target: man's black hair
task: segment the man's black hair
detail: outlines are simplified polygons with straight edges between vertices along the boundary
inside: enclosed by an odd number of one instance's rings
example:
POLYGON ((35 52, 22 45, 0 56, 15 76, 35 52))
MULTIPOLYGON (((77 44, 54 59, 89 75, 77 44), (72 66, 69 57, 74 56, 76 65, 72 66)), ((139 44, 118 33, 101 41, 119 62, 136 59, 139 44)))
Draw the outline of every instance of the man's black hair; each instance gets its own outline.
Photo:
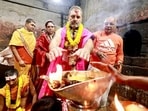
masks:
POLYGON ((5 72, 5 77, 16 75, 18 76, 18 71, 15 69, 10 69, 5 72))
POLYGON ((14 69, 14 66, 9 66, 1 64, 0 65, 0 72, 1 70, 0 77, 0 88, 3 88, 6 84, 5 76, 5 72, 11 69, 14 69))
POLYGON ((52 96, 45 96, 43 97, 36 102, 32 107, 31 111, 62 111, 62 105, 61 101, 56 99, 56 97, 52 96))
POLYGON ((27 20, 26 18, 26 22, 27 24, 32 22, 36 23, 35 22, 32 18, 28 18, 27 20))

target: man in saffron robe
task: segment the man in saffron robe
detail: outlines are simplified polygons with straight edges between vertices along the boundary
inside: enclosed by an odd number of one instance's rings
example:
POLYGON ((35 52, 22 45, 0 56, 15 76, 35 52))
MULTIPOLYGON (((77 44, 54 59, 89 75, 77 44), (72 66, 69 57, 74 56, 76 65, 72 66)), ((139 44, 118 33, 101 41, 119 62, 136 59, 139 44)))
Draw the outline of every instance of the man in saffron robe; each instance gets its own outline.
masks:
MULTIPOLYGON (((90 31, 83 27, 82 23, 82 11, 80 7, 78 6, 74 6, 70 8, 69 12, 68 21, 65 27, 61 28, 60 29, 56 31, 55 35, 49 47, 50 51, 48 54, 48 57, 50 61, 52 61, 48 70, 47 75, 51 72, 57 71, 56 70, 56 64, 61 64, 64 71, 65 70, 75 70, 73 69, 80 70, 87 70, 89 62, 90 53, 93 47, 92 33, 90 31)), ((43 82, 42 88, 41 88, 39 96, 40 97, 44 96, 46 91, 46 86, 48 87, 46 82, 43 82)))
MULTIPOLYGON (((39 69, 38 77, 42 75, 46 75, 50 62, 46 56, 46 55, 49 51, 49 45, 51 41, 54 36, 56 27, 55 26, 54 22, 50 20, 45 23, 45 28, 44 33, 40 33, 42 34, 37 38, 36 46, 34 52, 34 56, 35 62, 39 69)), ((43 80, 41 79, 37 79, 36 82, 36 87, 35 85, 37 92, 38 93, 41 87, 43 80)))
POLYGON ((5 72, 5 76, 6 84, 3 88, 0 89, 0 111, 25 111, 25 108, 27 104, 26 105, 27 97, 29 93, 30 92, 33 97, 32 100, 32 104, 34 104, 36 102, 37 96, 34 85, 33 84, 30 80, 29 76, 27 75, 20 75, 18 78, 18 71, 15 69, 10 69, 5 72))
POLYGON ((31 67, 33 52, 35 47, 36 41, 35 37, 33 31, 34 33, 35 27, 35 21, 32 19, 30 18, 26 20, 25 25, 25 26, 19 29, 15 30, 10 41, 9 45, 11 49, 15 59, 14 66, 18 71, 19 73, 19 75, 26 74, 27 76, 31 67))

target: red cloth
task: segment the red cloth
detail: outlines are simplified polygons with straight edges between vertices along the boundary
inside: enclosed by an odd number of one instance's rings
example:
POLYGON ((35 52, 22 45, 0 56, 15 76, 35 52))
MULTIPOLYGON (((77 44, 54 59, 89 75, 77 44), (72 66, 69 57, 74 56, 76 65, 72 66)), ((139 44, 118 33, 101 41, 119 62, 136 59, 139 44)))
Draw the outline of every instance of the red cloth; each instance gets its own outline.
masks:
MULTIPOLYGON (((38 78, 40 75, 46 75, 50 62, 49 61, 46 57, 46 53, 49 52, 49 48, 50 40, 46 34, 44 33, 40 35, 37 39, 36 45, 34 53, 34 57, 35 61, 34 59, 36 65, 38 66, 39 70, 38 78)), ((43 81, 42 79, 37 79, 36 86, 35 84, 36 88, 38 94, 39 92, 39 91, 42 85, 43 81)))
POLYGON ((49 64, 49 61, 46 57, 46 53, 49 52, 49 46, 50 42, 47 36, 45 35, 47 34, 42 33, 44 34, 40 34, 42 35, 38 37, 37 40, 35 50, 34 52, 36 64, 40 67, 43 67, 47 64, 49 64))
POLYGON ((23 61, 27 64, 31 64, 32 62, 32 58, 28 53, 24 46, 17 46, 16 48, 19 54, 23 61))

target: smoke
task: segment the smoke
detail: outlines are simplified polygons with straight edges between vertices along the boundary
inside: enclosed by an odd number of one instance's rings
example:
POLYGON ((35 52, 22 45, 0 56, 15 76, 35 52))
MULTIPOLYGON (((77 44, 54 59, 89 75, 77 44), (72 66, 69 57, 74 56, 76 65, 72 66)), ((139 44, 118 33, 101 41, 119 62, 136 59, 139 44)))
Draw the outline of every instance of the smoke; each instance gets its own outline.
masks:
MULTIPOLYGON (((87 20, 84 24, 85 24, 85 26, 90 28, 90 30, 97 30, 102 28, 104 19, 110 16, 112 16, 116 18, 117 20, 117 25, 120 26, 124 25, 124 24, 129 24, 131 17, 132 19, 132 16, 131 16, 133 12, 137 11, 137 8, 138 10, 141 6, 143 2, 144 4, 144 0, 111 0, 113 1, 107 0, 103 0, 101 1, 100 2, 98 6, 99 6, 99 7, 97 12, 92 14, 87 20)), ((128 25, 128 29, 129 27, 129 25, 128 25)))

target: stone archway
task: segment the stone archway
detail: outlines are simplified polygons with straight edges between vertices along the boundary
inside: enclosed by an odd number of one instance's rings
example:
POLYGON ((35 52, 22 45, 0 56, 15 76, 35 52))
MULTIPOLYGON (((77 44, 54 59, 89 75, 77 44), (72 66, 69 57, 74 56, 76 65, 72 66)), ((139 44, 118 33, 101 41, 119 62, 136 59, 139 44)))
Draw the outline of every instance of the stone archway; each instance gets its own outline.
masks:
POLYGON ((124 55, 127 56, 132 56, 133 57, 140 56, 142 43, 142 37, 140 33, 136 30, 131 29, 125 33, 123 38, 124 44, 124 55))

